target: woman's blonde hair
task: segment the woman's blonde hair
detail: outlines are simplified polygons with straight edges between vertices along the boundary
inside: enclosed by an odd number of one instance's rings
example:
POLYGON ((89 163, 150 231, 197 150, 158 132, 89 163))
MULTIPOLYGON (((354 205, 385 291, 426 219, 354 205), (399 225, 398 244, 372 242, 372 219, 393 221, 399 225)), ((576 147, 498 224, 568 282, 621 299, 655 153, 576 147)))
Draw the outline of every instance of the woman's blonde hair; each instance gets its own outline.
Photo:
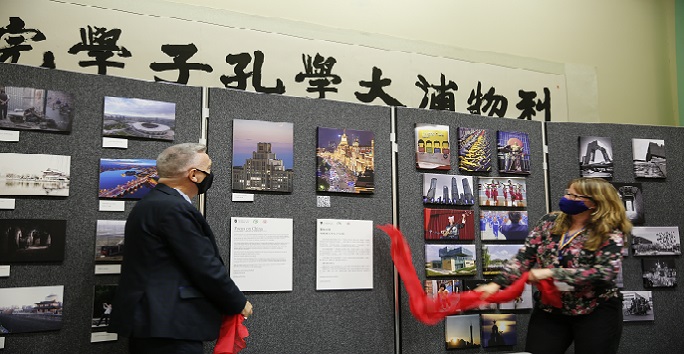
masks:
MULTIPOLYGON (((609 237, 609 233, 616 229, 620 230, 625 237, 631 232, 632 225, 626 215, 625 209, 616 189, 608 182, 600 178, 591 178, 584 177, 571 180, 568 184, 568 188, 572 187, 578 194, 589 196, 596 206, 590 217, 587 226, 589 233, 589 237, 585 243, 585 248, 591 251, 598 249, 609 237)), ((571 219, 567 214, 560 212, 557 217, 556 222, 552 230, 553 234, 562 234, 568 231, 571 225, 571 219)))

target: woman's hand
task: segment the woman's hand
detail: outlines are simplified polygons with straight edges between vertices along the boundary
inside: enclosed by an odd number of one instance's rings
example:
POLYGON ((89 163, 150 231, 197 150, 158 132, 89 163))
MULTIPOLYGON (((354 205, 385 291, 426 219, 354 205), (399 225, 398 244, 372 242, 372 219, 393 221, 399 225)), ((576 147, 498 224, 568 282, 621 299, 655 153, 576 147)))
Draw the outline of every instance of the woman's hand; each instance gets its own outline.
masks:
POLYGON ((495 293, 500 289, 500 285, 496 283, 492 282, 490 282, 490 283, 478 286, 478 287, 473 290, 477 292, 482 292, 482 294, 481 299, 485 299, 491 295, 495 293))
POLYGON ((536 268, 530 270, 529 273, 528 281, 531 282, 536 282, 553 277, 553 273, 551 269, 547 268, 536 268))

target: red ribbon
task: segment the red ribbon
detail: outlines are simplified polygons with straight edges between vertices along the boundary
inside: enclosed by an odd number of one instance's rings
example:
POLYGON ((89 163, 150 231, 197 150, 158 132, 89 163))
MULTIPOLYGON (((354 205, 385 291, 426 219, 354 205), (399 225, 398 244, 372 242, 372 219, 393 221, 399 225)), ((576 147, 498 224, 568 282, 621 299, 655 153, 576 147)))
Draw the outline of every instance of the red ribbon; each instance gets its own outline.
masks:
POLYGON ((244 339, 249 335, 247 328, 243 325, 244 317, 240 314, 236 314, 234 315, 224 316, 220 331, 219 337, 214 349, 214 354, 236 354, 246 347, 246 343, 244 339))
MULTIPOLYGON (((519 297, 523 291, 529 275, 527 271, 520 278, 506 288, 495 293, 483 300, 482 292, 472 291, 466 291, 459 293, 451 293, 446 299, 434 298, 426 294, 413 265, 410 249, 402 233, 394 226, 389 224, 377 226, 391 238, 391 256, 408 294, 410 310, 416 319, 425 324, 432 325, 437 324, 447 316, 463 311, 475 308, 488 303, 502 303, 511 301, 519 297)), ((550 278, 535 283, 542 295, 541 302, 558 308, 562 307, 560 293, 550 278)))

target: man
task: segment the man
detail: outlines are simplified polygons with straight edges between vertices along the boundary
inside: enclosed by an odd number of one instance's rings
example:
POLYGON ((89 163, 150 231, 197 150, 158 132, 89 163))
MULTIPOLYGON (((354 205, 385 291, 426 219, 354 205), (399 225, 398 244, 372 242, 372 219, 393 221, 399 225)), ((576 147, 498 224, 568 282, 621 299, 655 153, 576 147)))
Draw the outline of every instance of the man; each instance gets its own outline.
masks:
POLYGON ((0 89, 0 119, 5 119, 7 118, 9 97, 6 93, 4 89, 0 89))
POLYGON ((525 240, 528 234, 528 226, 520 223, 522 218, 522 214, 517 211, 508 212, 508 219, 510 220, 510 224, 503 224, 500 229, 501 233, 506 237, 506 240, 525 240))
POLYGON ((129 353, 165 353, 203 353, 203 342, 217 339, 223 315, 240 314, 248 318, 252 313, 252 306, 229 276, 222 260, 212 232, 206 220, 191 203, 192 198, 205 192, 212 184, 211 161, 203 144, 186 143, 172 146, 164 150, 157 158, 158 185, 133 208, 126 222, 124 243, 126 247, 120 278, 111 316, 110 331, 129 337, 129 353))
POLYGON ((457 224, 455 222, 455 216, 448 216, 448 221, 449 223, 444 230, 441 231, 443 238, 455 239, 459 239, 460 231, 461 228, 465 227, 466 216, 463 212, 461 222, 457 224))

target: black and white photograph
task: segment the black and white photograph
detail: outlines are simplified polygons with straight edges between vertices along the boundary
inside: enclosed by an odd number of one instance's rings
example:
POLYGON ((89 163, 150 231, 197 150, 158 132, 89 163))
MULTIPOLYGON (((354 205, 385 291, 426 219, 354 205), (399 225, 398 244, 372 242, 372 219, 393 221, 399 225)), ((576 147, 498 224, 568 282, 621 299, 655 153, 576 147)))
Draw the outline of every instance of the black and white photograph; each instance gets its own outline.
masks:
POLYGON ((0 192, 0 196, 34 196, 65 197, 69 195, 70 175, 70 168, 71 156, 39 154, 0 153, 0 192))
POLYGON ((64 286, 59 285, 57 286, 23 287, 5 288, 0 288, 0 335, 18 333, 52 331, 61 329, 62 325, 62 315, 64 286))
POLYGON ((451 276, 473 275, 477 274, 475 245, 430 244, 425 244, 425 260, 426 276, 430 277, 451 276))
POLYGON ((43 262, 60 262, 64 260, 66 229, 66 220, 28 219, 2 219, 0 222, 0 264, 43 262))
POLYGON ((149 139, 158 140, 173 141, 175 133, 175 122, 176 104, 171 102, 158 101, 138 98, 112 97, 104 96, 103 128, 102 135, 108 137, 149 139))
POLYGON ((108 329, 110 319, 110 315, 113 309, 112 304, 115 294, 117 286, 116 284, 110 284, 106 285, 94 285, 94 292, 93 309, 91 322, 92 332, 106 332, 108 329))
POLYGON ((423 174, 423 203, 453 205, 474 205, 475 201, 475 197, 473 193, 473 177, 460 175, 434 174, 423 174))
POLYGON ((645 212, 643 198, 643 191, 641 183, 616 183, 611 183, 616 189, 622 201, 626 211, 627 218, 631 221, 634 226, 644 225, 645 221, 645 212))
POLYGON ((446 349, 458 349, 479 347, 481 345, 480 326, 480 318, 479 314, 475 314, 471 315, 461 315, 447 316, 445 319, 445 337, 446 349))
POLYGON ((677 273, 675 259, 671 257, 646 257, 642 259, 642 275, 644 288, 669 288, 677 286, 677 273))
POLYGON ((661 227, 645 227, 634 227, 632 230, 632 247, 634 256, 652 256, 675 255, 681 255, 679 230, 677 226, 661 227))
POLYGON ((611 141, 610 137, 579 136, 579 155, 580 175, 583 177, 596 177, 609 178, 613 177, 614 166, 613 159, 613 153, 611 141))
POLYGON ((623 290, 621 292, 623 296, 623 304, 622 308, 623 312, 623 322, 642 321, 654 321, 654 313, 652 291, 627 291, 623 290))
POLYGON ((0 101, 4 102, 2 106, 7 108, 7 112, 0 117, 0 129, 66 133, 71 131, 74 114, 74 100, 72 95, 66 92, 23 87, 0 86, 0 101))
POLYGON ((632 139, 633 153, 633 162, 635 177, 640 178, 666 178, 666 165, 665 142, 664 140, 656 139, 640 139, 634 138, 632 139))
POLYGON ((121 263, 123 260, 125 220, 97 220, 95 254, 95 263, 112 264, 121 263))

